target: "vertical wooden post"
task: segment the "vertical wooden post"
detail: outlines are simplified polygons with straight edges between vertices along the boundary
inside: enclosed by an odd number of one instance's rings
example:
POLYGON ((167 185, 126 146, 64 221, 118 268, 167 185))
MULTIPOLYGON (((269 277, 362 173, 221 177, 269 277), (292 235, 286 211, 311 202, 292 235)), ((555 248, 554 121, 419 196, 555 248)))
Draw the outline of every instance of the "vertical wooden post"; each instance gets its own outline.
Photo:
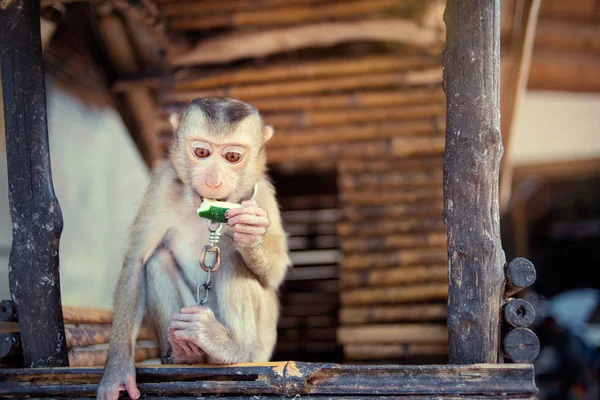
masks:
POLYGON ((492 363, 498 362, 500 312, 504 282, 503 268, 505 259, 500 240, 498 194, 499 165, 503 150, 500 129, 499 77, 500 73, 500 15, 499 0, 448 0, 444 17, 447 28, 447 40, 443 58, 445 92, 447 97, 447 124, 444 163, 444 217, 447 232, 449 271, 448 329, 449 333, 449 360, 451 364, 492 363))
POLYGON ((44 73, 40 31, 40 1, 16 0, 0 1, 0 59, 2 79, 9 185, 9 199, 12 222, 13 241, 9 261, 9 277, 11 294, 17 309, 24 362, 26 367, 63 366, 69 365, 64 330, 60 293, 58 248, 63 222, 59 204, 55 196, 52 182, 47 127, 44 73))

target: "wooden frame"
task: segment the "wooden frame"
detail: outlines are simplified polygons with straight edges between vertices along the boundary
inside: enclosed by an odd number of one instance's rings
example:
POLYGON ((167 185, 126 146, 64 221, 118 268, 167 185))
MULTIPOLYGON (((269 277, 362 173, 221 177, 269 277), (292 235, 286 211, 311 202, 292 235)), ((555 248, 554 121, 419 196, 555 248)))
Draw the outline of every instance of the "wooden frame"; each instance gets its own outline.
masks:
MULTIPOLYGON (((448 29, 444 62, 448 112, 444 174, 445 217, 448 240, 450 294, 448 319, 450 363, 468 365, 426 366, 349 366, 287 362, 216 367, 167 367, 139 368, 137 372, 140 391, 153 396, 229 395, 288 396, 300 395, 312 398, 341 395, 348 398, 369 396, 427 398, 483 397, 488 398, 532 398, 536 392, 532 366, 528 364, 500 365, 500 315, 504 297, 504 258, 499 237, 498 196, 498 176, 502 145, 499 127, 499 0, 448 0, 445 18, 448 29)), ((39 26, 39 1, 15 0, 4 5, 0 13, 1 54, 14 243, 11 255, 11 288, 21 329, 20 338, 26 367, 45 368, 0 369, 0 396, 36 395, 73 397, 94 395, 102 371, 97 368, 46 368, 66 365, 66 348, 58 278, 58 240, 62 226, 60 211, 52 186, 45 112, 43 68, 39 26)), ((531 267, 520 262, 509 266, 512 290, 530 282, 531 267)), ((520 355, 510 350, 523 336, 523 327, 508 333, 503 354, 518 360, 520 355)), ((9 352, 16 346, 14 336, 7 342, 9 352)))

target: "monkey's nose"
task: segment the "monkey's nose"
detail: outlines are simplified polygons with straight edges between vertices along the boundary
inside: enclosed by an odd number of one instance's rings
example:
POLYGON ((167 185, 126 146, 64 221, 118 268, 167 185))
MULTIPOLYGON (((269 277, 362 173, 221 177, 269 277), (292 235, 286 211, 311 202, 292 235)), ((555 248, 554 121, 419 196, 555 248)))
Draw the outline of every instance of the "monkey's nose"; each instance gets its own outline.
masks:
POLYGON ((210 178, 205 181, 206 185, 211 188, 217 188, 222 185, 221 184, 222 182, 218 179, 212 179, 210 178))

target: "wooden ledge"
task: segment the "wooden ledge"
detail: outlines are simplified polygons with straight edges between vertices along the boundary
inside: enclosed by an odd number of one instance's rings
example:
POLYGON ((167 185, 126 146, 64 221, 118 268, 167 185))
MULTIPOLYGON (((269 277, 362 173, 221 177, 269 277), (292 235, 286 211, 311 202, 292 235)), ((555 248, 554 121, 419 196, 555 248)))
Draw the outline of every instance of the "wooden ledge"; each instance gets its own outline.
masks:
MULTIPOLYGON (((421 398, 452 398, 465 396, 483 398, 532 398, 538 393, 534 381, 533 365, 527 364, 430 365, 411 366, 393 365, 348 365, 289 362, 280 362, 223 366, 175 366, 137 367, 138 387, 143 394, 149 396, 193 396, 219 394, 224 395, 303 396, 346 396, 407 396, 421 398)), ((84 397, 95 395, 102 368, 40 368, 36 369, 0 369, 0 396, 37 396, 84 397)))

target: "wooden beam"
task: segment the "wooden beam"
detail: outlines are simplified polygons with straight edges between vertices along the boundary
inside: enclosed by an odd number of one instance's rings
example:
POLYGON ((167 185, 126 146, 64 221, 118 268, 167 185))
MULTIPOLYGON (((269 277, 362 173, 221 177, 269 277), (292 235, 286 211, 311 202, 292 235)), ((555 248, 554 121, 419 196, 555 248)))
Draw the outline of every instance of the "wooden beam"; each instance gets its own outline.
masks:
POLYGON ((499 361, 500 310, 504 286, 504 270, 505 259, 500 239, 498 196, 498 178, 502 146, 499 115, 500 107, 499 77, 500 73, 500 0, 448 0, 444 18, 447 26, 447 39, 443 60, 447 101, 446 147, 444 157, 444 214, 448 243, 449 280, 448 321, 450 363, 466 364, 499 361))
POLYGON ((202 41, 195 47, 185 54, 169 58, 174 66, 186 66, 227 62, 247 58, 263 57, 273 54, 308 47, 328 47, 336 44, 354 41, 385 41, 399 43, 418 48, 434 54, 438 53, 443 41, 439 29, 420 26, 416 21, 407 19, 387 19, 383 20, 365 20, 349 22, 335 22, 312 24, 282 28, 276 28, 254 32, 241 33, 237 32, 221 35, 202 41))
POLYGON ((555 50, 570 52, 581 52, 591 54, 600 54, 600 27, 597 22, 593 23, 567 21, 556 19, 543 19, 538 22, 535 37, 535 50, 555 50))
POLYGON ((13 238, 9 261, 9 285, 19 319, 24 364, 29 367, 68 366, 67 350, 61 305, 58 250, 63 224, 62 213, 53 188, 48 140, 44 67, 41 44, 39 1, 16 0, 2 3, 0 15, 0 53, 9 183, 9 197, 13 238))
POLYGON ((170 20, 170 25, 174 30, 189 31, 201 31, 218 28, 238 28, 251 26, 256 27, 274 25, 289 25, 303 23, 309 23, 326 20, 348 18, 364 17, 370 13, 377 13, 398 11, 410 5, 408 1, 388 0, 379 0, 375 2, 368 0, 361 1, 339 2, 320 4, 317 8, 313 5, 297 6, 290 6, 278 8, 250 10, 241 10, 226 14, 196 14, 188 13, 184 16, 179 16, 170 20))
POLYGON ((135 22, 146 27, 152 35, 154 39, 165 51, 167 57, 178 55, 188 51, 190 46, 186 38, 171 32, 159 9, 152 0, 109 0, 123 15, 135 22))
POLYGON ((501 162, 500 187, 500 193, 499 206, 502 214, 508 206, 511 194, 512 171, 513 165, 511 157, 511 151, 510 141, 526 89, 536 34, 537 21, 541 0, 518 0, 515 12, 515 24, 511 41, 511 53, 505 62, 509 63, 507 74, 502 77, 501 84, 501 125, 504 150, 504 157, 501 162))
POLYGON ((528 89, 552 90, 578 92, 600 92, 600 58, 595 54, 537 50, 531 64, 528 85, 528 89))
MULTIPOLYGON (((528 364, 433 365, 411 366, 388 365, 380 366, 370 366, 288 362, 243 364, 228 366, 197 366, 141 367, 137 369, 138 388, 146 396, 174 396, 183 393, 187 396, 199 396, 236 394, 235 398, 240 399, 239 392, 246 396, 278 396, 312 398, 316 396, 341 397, 356 396, 363 398, 369 395, 415 398, 533 398, 537 392, 534 381, 533 366, 528 364)), ((96 394, 97 385, 102 373, 102 368, 67 368, 63 369, 0 369, 0 396, 21 396, 25 394, 36 397, 85 397, 96 394), (32 381, 44 381, 43 385, 31 385, 32 381)))

